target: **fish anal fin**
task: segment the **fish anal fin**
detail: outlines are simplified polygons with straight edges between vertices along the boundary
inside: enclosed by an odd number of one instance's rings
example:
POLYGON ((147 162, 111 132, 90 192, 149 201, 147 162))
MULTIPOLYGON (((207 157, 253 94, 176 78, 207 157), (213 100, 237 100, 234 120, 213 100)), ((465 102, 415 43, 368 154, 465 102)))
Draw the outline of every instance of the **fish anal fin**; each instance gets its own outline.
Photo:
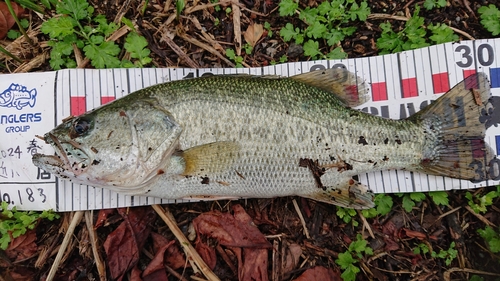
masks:
POLYGON ((357 209, 368 209, 374 207, 374 193, 365 185, 351 178, 347 178, 339 184, 335 186, 326 186, 323 188, 319 188, 316 192, 309 194, 301 194, 301 196, 323 202, 336 205, 343 207, 357 209))
POLYGON ((306 73, 293 76, 290 78, 306 84, 322 89, 335 95, 343 101, 349 106, 352 107, 358 106, 370 100, 369 90, 365 81, 346 69, 342 68, 332 68, 330 69, 313 71, 306 73))
POLYGON ((222 172, 228 170, 233 164, 238 157, 238 153, 240 150, 240 146, 238 143, 229 141, 222 141, 196 146, 180 152, 180 156, 185 160, 185 168, 182 175, 186 176, 207 175, 222 172))

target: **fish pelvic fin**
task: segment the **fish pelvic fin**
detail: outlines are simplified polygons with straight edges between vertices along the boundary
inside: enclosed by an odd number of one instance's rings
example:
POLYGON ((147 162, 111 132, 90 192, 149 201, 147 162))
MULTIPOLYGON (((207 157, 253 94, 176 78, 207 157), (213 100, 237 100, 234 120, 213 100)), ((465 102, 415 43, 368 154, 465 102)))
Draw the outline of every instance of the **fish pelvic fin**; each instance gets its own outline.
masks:
POLYGON ((323 186, 313 193, 309 194, 301 194, 301 196, 315 200, 348 208, 359 209, 369 209, 374 207, 374 193, 366 186, 351 178, 342 181, 342 183, 335 186, 323 186))
POLYGON ((332 69, 318 70, 289 77, 292 79, 329 92, 335 95, 343 101, 347 106, 352 107, 358 106, 370 100, 369 90, 367 84, 362 79, 346 69, 342 68, 330 68, 332 69))
POLYGON ((490 178, 488 163, 495 158, 495 153, 484 140, 486 128, 489 113, 486 107, 491 95, 489 81, 484 73, 476 73, 466 78, 430 105, 408 119, 422 124, 425 136, 425 144, 420 165, 413 170, 429 174, 455 178, 466 179, 476 182, 484 181, 490 178))
POLYGON ((185 163, 185 168, 182 174, 184 176, 204 176, 225 171, 229 169, 233 164, 235 160, 239 157, 238 153, 240 150, 240 146, 238 143, 229 141, 220 141, 222 142, 217 142, 196 146, 183 151, 179 152, 185 163))

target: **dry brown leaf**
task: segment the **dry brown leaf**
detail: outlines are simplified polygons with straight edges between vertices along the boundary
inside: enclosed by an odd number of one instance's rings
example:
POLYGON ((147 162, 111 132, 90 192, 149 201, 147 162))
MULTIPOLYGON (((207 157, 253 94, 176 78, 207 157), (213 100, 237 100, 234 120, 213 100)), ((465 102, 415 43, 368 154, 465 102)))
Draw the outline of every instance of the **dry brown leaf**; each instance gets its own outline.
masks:
POLYGON ((271 248, 271 245, 265 237, 253 223, 250 217, 240 205, 233 206, 234 215, 227 213, 222 213, 218 211, 213 211, 202 214, 193 220, 193 224, 198 235, 202 234, 217 239, 221 245, 235 247, 271 248))
POLYGON ((217 260, 216 253, 214 248, 209 246, 205 243, 201 242, 201 240, 197 240, 195 247, 196 251, 198 252, 200 256, 205 262, 209 268, 213 270, 215 268, 217 260))
POLYGON ((286 247, 284 264, 282 264, 282 270, 283 274, 285 274, 293 270, 298 264, 300 257, 302 254, 302 250, 299 244, 294 243, 289 245, 286 247))
POLYGON ((253 23, 254 24, 250 24, 244 34, 244 37, 247 43, 253 47, 255 47, 256 44, 263 34, 264 30, 262 25, 253 23))
POLYGON ((239 204, 232 207, 233 214, 216 211, 207 212, 202 214, 193 220, 193 225, 197 233, 196 248, 207 264, 213 268, 216 261, 215 254, 215 250, 204 243, 200 236, 202 235, 217 239, 220 245, 228 246, 238 259, 238 280, 255 280, 268 281, 268 275, 267 271, 268 263, 268 249, 271 245, 264 236, 253 223, 251 218, 239 204))
POLYGON ((143 207, 139 208, 117 209, 124 219, 124 220, 107 238, 103 245, 107 256, 107 263, 113 280, 122 280, 124 274, 135 266, 139 259, 139 253, 151 231, 151 223, 155 220, 156 215, 153 209, 149 207, 143 207))
POLYGON ((175 241, 169 241, 164 237, 159 234, 153 232, 151 235, 153 239, 154 248, 156 252, 154 257, 143 272, 142 277, 144 281, 152 281, 156 280, 161 281, 168 281, 168 276, 166 272, 164 264, 165 262, 165 251, 175 243, 175 241))
POLYGON ((330 268, 326 268, 321 266, 316 266, 316 267, 308 269, 297 278, 293 280, 296 281, 313 281, 317 280, 328 281, 341 281, 342 279, 339 272, 338 271, 334 271, 330 268))
POLYGON ((100 209, 97 218, 94 228, 94 229, 98 229, 101 226, 105 225, 106 220, 107 222, 108 217, 115 213, 115 209, 100 209))
POLYGON ((28 230, 25 234, 13 239, 12 240, 8 247, 5 251, 6 256, 9 258, 11 262, 14 262, 27 259, 31 257, 36 254, 38 248, 36 244, 36 230, 28 230))
POLYGON ((175 270, 182 267, 186 265, 186 262, 183 254, 179 248, 175 241, 170 241, 163 236, 157 233, 153 232, 151 234, 156 255, 157 257, 162 251, 165 258, 163 263, 175 270))
MULTIPOLYGON (((0 39, 3 39, 7 34, 7 33, 10 29, 15 23, 15 21, 9 11, 6 3, 2 2, 0 2, 0 39)), ((24 12, 23 8, 17 4, 13 2, 11 2, 12 7, 15 13, 18 17, 24 12)))
POLYGON ((130 277, 130 281, 144 281, 141 276, 142 272, 138 267, 137 264, 131 271, 130 277))
POLYGON ((4 281, 5 280, 26 281, 31 281, 35 280, 35 278, 38 272, 35 269, 28 267, 17 266, 12 269, 7 269, 1 273, 4 281))
POLYGON ((437 237, 432 235, 428 235, 422 232, 411 230, 406 228, 402 228, 402 230, 406 236, 412 238, 416 238, 420 240, 424 240, 428 239, 437 240, 437 237))
POLYGON ((263 249, 243 248, 243 257, 242 266, 239 266, 238 270, 239 272, 239 280, 242 281, 258 281, 256 280, 267 281, 268 279, 268 270, 267 272, 268 264, 268 249, 263 249))

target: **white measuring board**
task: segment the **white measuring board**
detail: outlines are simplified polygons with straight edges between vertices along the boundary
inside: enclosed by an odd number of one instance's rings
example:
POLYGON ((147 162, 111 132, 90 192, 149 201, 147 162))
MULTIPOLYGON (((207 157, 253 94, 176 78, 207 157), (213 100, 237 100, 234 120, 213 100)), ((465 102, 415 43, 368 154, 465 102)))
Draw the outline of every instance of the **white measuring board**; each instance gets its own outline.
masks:
MULTIPOLYGON (((105 70, 73 69, 54 72, 0 75, 0 201, 5 201, 23 210, 36 210, 53 209, 59 211, 83 210, 182 202, 148 197, 122 195, 105 189, 71 184, 41 170, 32 164, 31 158, 34 153, 52 154, 53 150, 34 135, 43 135, 52 129, 68 116, 74 116, 140 89, 154 84, 212 74, 246 73, 256 75, 272 74, 289 76, 317 69, 322 69, 342 66, 364 79, 370 86, 372 100, 357 108, 372 114, 395 119, 405 118, 415 113, 470 75, 479 72, 486 73, 490 80, 493 97, 487 107, 491 114, 484 120, 488 128, 485 140, 500 155, 500 147, 500 101, 500 39, 490 39, 445 44, 389 55, 354 59, 289 63, 259 68, 237 69, 189 69, 175 68, 153 69, 111 69, 105 70), (15 95, 14 100, 8 95, 15 95)), ((368 185, 376 193, 389 193, 465 189, 500 184, 500 160, 495 158, 490 161, 491 180, 475 183, 465 180, 459 180, 404 171, 385 171, 359 175, 360 182, 368 185)))

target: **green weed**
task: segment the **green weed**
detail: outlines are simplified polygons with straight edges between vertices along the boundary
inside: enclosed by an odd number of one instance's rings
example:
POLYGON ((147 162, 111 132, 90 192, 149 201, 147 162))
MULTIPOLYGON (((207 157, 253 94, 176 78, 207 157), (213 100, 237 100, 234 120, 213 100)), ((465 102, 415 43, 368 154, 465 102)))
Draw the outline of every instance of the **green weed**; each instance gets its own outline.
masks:
MULTIPOLYGON (((288 59, 287 55, 283 54, 285 55, 282 55, 279 59, 279 63, 284 63, 288 61, 288 59)), ((277 62, 273 60, 269 63, 272 65, 275 65, 277 62)))
POLYGON ((271 38, 273 34, 273 31, 271 30, 271 26, 269 22, 266 21, 263 26, 264 28, 265 29, 266 29, 268 33, 267 34, 268 37, 271 38))
POLYGON ((370 209, 364 210, 362 210, 362 213, 365 218, 371 218, 375 217, 379 215, 385 215, 389 213, 392 209, 393 203, 394 205, 393 200, 391 196, 386 194, 377 194, 374 199, 375 207, 370 209))
POLYGON ((487 211, 487 207, 493 204, 493 200, 500 196, 500 186, 497 186, 497 191, 491 191, 484 195, 473 195, 472 193, 468 192, 467 192, 465 196, 468 200, 468 205, 477 213, 484 213, 487 211))
POLYGON ((31 211, 23 212, 25 211, 17 211, 15 206, 10 211, 8 208, 8 202, 2 201, 0 207, 0 249, 5 250, 8 246, 12 238, 16 238, 26 233, 27 229, 32 229, 36 226, 37 222, 41 219, 46 219, 53 220, 60 217, 59 215, 50 210, 48 211, 43 211, 42 213, 31 211))
POLYGON ((483 6, 478 9, 478 13, 480 14, 481 21, 480 21, 483 26, 490 32, 491 32, 493 36, 496 36, 500 34, 500 10, 493 4, 488 5, 490 6, 483 6))
POLYGON ((428 194, 432 199, 435 204, 438 205, 448 206, 449 204, 448 193, 445 191, 436 191, 432 192, 429 192, 428 194))
POLYGON ((420 192, 414 192, 410 193, 405 193, 395 194, 399 197, 402 197, 402 205, 403 209, 407 212, 411 212, 416 203, 423 201, 426 197, 424 193, 420 192))
POLYGON ((236 67, 239 68, 243 67, 242 63, 244 59, 241 56, 237 56, 234 50, 230 48, 228 49, 226 49, 226 56, 230 59, 235 62, 236 67))
POLYGON ((451 242, 449 249, 446 250, 442 249, 439 252, 433 251, 431 254, 432 257, 436 258, 444 259, 447 266, 451 265, 452 261, 457 257, 458 252, 455 248, 455 242, 451 242))
POLYGON ((423 243, 419 243, 416 248, 413 249, 413 253, 416 254, 420 254, 424 255, 428 253, 430 251, 427 245, 423 243))
MULTIPOLYGON (((437 258, 444 259, 447 266, 449 266, 452 262, 457 256, 458 252, 455 248, 455 242, 451 242, 450 246, 447 250, 442 249, 438 252, 434 251, 430 253, 433 258, 437 258)), ((424 255, 430 252, 430 251, 429 247, 425 244, 424 243, 420 243, 417 247, 412 250, 416 254, 420 254, 424 255)))
POLYGON ((72 68, 76 67, 73 46, 81 49, 94 67, 99 68, 109 68, 133 66, 143 66, 151 61, 147 58, 149 54, 149 50, 145 49, 147 42, 144 37, 138 35, 134 32, 129 33, 125 40, 125 49, 131 54, 131 58, 135 58, 134 64, 127 61, 122 61, 118 58, 121 48, 114 42, 105 40, 120 27, 117 24, 108 22, 104 15, 93 15, 95 9, 85 0, 67 0, 57 3, 56 10, 60 17, 53 17, 42 24, 41 31, 46 34, 52 39, 47 44, 52 47, 50 65, 55 70, 63 68, 61 67, 72 68))
POLYGON ((357 215, 357 211, 354 209, 350 208, 346 208, 337 206, 337 211, 336 213, 338 217, 342 219, 345 223, 349 223, 352 222, 352 225, 355 227, 359 225, 359 224, 356 220, 352 219, 357 215))
POLYGON ((424 25, 424 18, 419 16, 420 8, 417 4, 413 15, 405 24, 404 29, 398 32, 394 32, 390 23, 383 23, 379 25, 382 30, 381 35, 376 42, 380 54, 384 54, 395 53, 403 51, 426 47, 432 45, 430 43, 437 44, 454 41, 458 41, 459 37, 445 24, 429 25, 426 29, 424 25), (427 35, 429 31, 431 35, 427 35), (426 39, 429 38, 431 42, 426 39))
MULTIPOLYGON (((7 34, 7 38, 12 39, 12 40, 16 39, 21 36, 21 32, 18 31, 13 29, 10 29, 7 34)), ((26 29, 28 28, 30 24, 28 20, 26 19, 20 19, 20 23, 23 28, 26 29)))
POLYGON ((244 43, 242 47, 246 54, 250 55, 251 54, 253 50, 253 46, 252 46, 248 43, 244 43))
POLYGON ((373 250, 368 245, 367 241, 362 238, 361 234, 357 234, 356 241, 351 242, 349 246, 347 251, 343 253, 339 253, 338 258, 335 262, 340 266, 343 271, 341 276, 344 281, 352 281, 356 279, 357 273, 361 271, 356 264, 361 260, 362 260, 364 255, 373 255, 373 250))
POLYGON ((500 230, 496 233, 491 227, 487 226, 486 225, 485 229, 478 229, 478 232, 483 239, 484 239, 488 246, 491 252, 496 253, 500 253, 500 234, 499 236, 500 230))
POLYGON ((351 35, 356 31, 356 27, 349 23, 357 20, 366 21, 367 17, 371 12, 366 0, 358 4, 353 0, 338 0, 324 1, 316 8, 312 8, 308 7, 304 9, 299 8, 297 1, 291 0, 282 0, 279 5, 279 11, 281 16, 291 16, 298 12, 301 20, 306 23, 307 27, 303 29, 294 26, 289 22, 279 32, 281 37, 287 42, 293 39, 296 44, 303 45, 305 55, 315 59, 321 58, 326 59, 337 59, 346 58, 347 54, 338 46, 345 37, 351 35), (325 55, 320 49, 319 42, 324 40, 330 48, 330 52, 325 55))
POLYGON ((441 8, 446 7, 447 3, 447 1, 445 0, 425 0, 423 4, 423 7, 427 9, 427 10, 431 10, 435 8, 441 8))

